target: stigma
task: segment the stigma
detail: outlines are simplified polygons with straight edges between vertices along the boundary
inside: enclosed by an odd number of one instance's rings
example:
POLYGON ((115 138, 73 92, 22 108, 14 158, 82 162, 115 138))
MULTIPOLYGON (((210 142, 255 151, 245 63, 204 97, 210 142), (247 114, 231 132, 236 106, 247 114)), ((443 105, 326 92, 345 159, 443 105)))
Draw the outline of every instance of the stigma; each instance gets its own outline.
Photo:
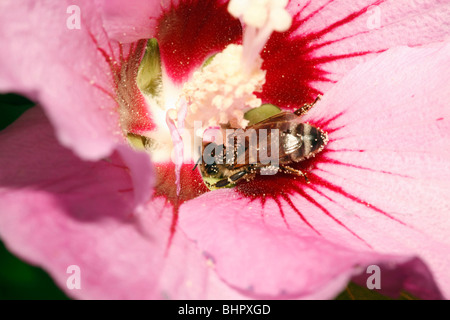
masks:
POLYGON ((228 8, 229 13, 236 18, 239 18, 244 27, 243 42, 243 62, 247 69, 252 68, 253 63, 263 49, 269 38, 274 31, 281 32, 287 31, 292 26, 292 17, 286 9, 289 0, 230 0, 228 8))

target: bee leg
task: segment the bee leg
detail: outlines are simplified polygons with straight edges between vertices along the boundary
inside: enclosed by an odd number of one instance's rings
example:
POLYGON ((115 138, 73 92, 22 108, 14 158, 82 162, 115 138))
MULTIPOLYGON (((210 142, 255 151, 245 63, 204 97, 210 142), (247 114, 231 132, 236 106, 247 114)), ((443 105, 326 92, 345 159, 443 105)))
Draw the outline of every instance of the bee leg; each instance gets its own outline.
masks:
POLYGON ((229 180, 233 181, 231 182, 236 182, 246 176, 249 173, 246 171, 241 171, 229 177, 229 180))
POLYGON ((249 173, 249 172, 245 170, 234 174, 227 178, 219 181, 213 185, 214 187, 218 188, 222 188, 230 184, 231 183, 235 183, 244 177, 249 173))
POLYGON ((200 157, 193 168, 192 171, 195 171, 197 167, 202 161, 202 156, 200 156, 200 157))
POLYGON ((231 183, 230 182, 229 179, 225 179, 221 180, 214 184, 213 186, 217 188, 222 188, 226 186, 231 183))
POLYGON ((192 170, 192 171, 196 171, 195 170, 197 167, 202 161, 203 156, 201 152, 201 148, 199 146, 198 150, 200 155, 199 158, 194 167, 192 170))
POLYGON ((321 98, 321 95, 318 95, 313 103, 309 104, 305 104, 304 106, 300 108, 293 112, 298 116, 302 116, 306 114, 321 98))
POLYGON ((281 166, 281 167, 285 173, 292 174, 298 176, 300 176, 304 178, 306 183, 310 183, 310 182, 306 174, 300 170, 295 169, 285 165, 281 166))

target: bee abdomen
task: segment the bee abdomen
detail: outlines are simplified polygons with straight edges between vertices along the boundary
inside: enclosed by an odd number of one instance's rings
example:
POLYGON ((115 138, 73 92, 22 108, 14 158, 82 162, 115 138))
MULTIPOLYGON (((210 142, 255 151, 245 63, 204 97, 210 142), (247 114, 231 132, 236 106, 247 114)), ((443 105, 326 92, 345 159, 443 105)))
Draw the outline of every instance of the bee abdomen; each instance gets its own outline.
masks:
POLYGON ((308 124, 301 123, 296 126, 294 132, 297 137, 301 138, 302 142, 300 147, 291 154, 291 159, 296 162, 306 159, 313 156, 319 152, 323 150, 328 141, 328 138, 326 133, 320 129, 308 124))

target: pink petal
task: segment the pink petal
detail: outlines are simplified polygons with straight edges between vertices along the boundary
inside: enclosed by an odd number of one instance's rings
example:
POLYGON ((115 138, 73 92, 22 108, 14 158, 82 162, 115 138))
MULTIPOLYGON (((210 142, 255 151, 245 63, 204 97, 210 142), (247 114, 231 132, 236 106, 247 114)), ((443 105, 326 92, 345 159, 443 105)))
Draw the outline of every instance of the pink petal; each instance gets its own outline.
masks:
POLYGON ((446 40, 450 35, 450 3, 445 0, 429 0, 425 1, 403 0, 394 1, 372 0, 347 1, 341 0, 299 1, 293 0, 290 4, 290 11, 296 15, 291 31, 281 34, 274 34, 268 43, 262 56, 265 61, 263 68, 267 69, 267 81, 260 98, 266 101, 287 108, 295 108, 306 102, 312 102, 318 94, 326 92, 337 81, 358 64, 368 60, 388 49, 400 45, 416 46, 446 40), (379 13, 380 20, 379 29, 375 24, 379 13))
POLYGON ((135 132, 152 128, 143 98, 136 86, 134 77, 137 70, 137 66, 145 49, 145 42, 127 45, 111 42, 106 36, 98 10, 93 1, 76 1, 80 9, 81 29, 68 29, 67 23, 71 22, 72 11, 67 12, 73 1, 44 2, 38 5, 25 1, 5 1, 1 3, 0 18, 1 24, 0 39, 2 47, 0 54, 0 92, 14 91, 23 94, 42 105, 55 128, 58 139, 63 145, 72 149, 81 157, 88 160, 97 160, 111 153, 117 144, 123 143, 124 139, 121 130, 135 132), (138 114, 132 118, 126 116, 130 113, 138 114), (122 115, 119 120, 119 111, 122 115))
POLYGON ((450 148, 447 141, 450 137, 450 111, 447 106, 450 93, 446 86, 450 79, 448 72, 450 47, 449 43, 418 49, 398 48, 358 68, 326 94, 319 108, 307 115, 306 119, 335 119, 327 124, 331 140, 322 159, 317 159, 317 170, 313 172, 317 185, 307 192, 321 199, 330 212, 351 212, 350 217, 344 214, 341 221, 358 234, 378 251, 394 253, 417 254, 428 264, 445 295, 450 297, 450 280, 447 271, 450 266, 448 255, 450 248, 449 238, 450 220, 446 218, 450 208, 450 200, 448 196, 450 176, 450 148), (360 199, 370 207, 356 204, 360 199), (333 196, 334 202, 323 198, 333 196), (335 207, 344 206, 344 210, 335 207))
POLYGON ((170 212, 164 213, 158 210, 158 201, 150 202, 149 181, 152 176, 147 156, 122 150, 109 158, 98 162, 87 162, 80 160, 69 151, 59 146, 53 134, 51 126, 37 107, 29 111, 10 127, 0 133, 0 205, 2 209, 0 215, 0 236, 9 249, 28 261, 48 270, 59 286, 72 297, 88 299, 113 299, 176 298, 194 299, 215 297, 238 299, 241 295, 223 284, 209 266, 206 258, 179 232, 174 236, 170 248, 168 242, 172 222, 170 212), (65 285, 69 275, 66 271, 70 265, 79 265, 81 272, 81 290, 69 290, 65 285), (146 208, 142 206, 134 212, 134 200, 141 199, 147 186, 146 208))
POLYGON ((161 201, 161 203, 157 210, 159 210, 171 216, 172 222, 170 233, 169 244, 174 236, 179 231, 178 226, 179 209, 182 204, 199 196, 209 191, 205 185, 198 170, 193 170, 194 164, 182 164, 180 169, 179 164, 175 164, 172 162, 167 163, 160 163, 156 165, 156 170, 157 180, 153 196, 155 200, 161 201))
POLYGON ((161 1, 149 0, 145 1, 139 0, 122 1, 120 0, 99 0, 100 10, 103 18, 105 30, 106 30, 110 38, 125 43, 129 43, 137 41, 141 39, 148 39, 154 37, 157 19, 161 14, 163 9, 161 1))
MULTIPOLYGON (((171 134, 172 142, 174 147, 175 163, 175 173, 176 177, 175 182, 177 190, 176 193, 178 198, 180 194, 181 188, 181 171, 184 153, 184 147, 182 137, 179 132, 183 130, 183 128, 177 127, 174 120, 169 117, 169 111, 166 114, 166 122, 171 134)), ((186 109, 185 105, 183 108, 186 109)))
MULTIPOLYGON (((336 239, 327 239, 316 234, 307 226, 294 223, 287 228, 274 201, 269 201, 263 206, 259 203, 249 203, 231 191, 227 190, 207 194, 199 198, 191 201, 181 207, 179 225, 209 257, 218 273, 226 283, 252 298, 261 299, 332 299, 341 291, 355 274, 367 280, 366 267, 375 264, 381 266, 383 271, 393 269, 391 273, 401 280, 400 288, 409 283, 425 282, 427 291, 420 293, 427 298, 440 298, 440 294, 434 283, 428 281, 431 277, 429 271, 419 262, 410 257, 383 255, 373 251, 352 249, 336 243, 336 239), (405 278, 400 271, 403 267, 410 273, 405 278)), ((302 211, 308 212, 315 208, 307 204, 302 211)), ((298 219, 289 212, 285 212, 291 220, 298 219)))
POLYGON ((149 158, 148 154, 144 153, 140 153, 139 155, 128 146, 123 144, 116 149, 123 161, 125 166, 129 172, 133 184, 134 194, 134 203, 135 207, 143 206, 147 204, 149 197, 149 192, 153 187, 155 183, 155 174, 149 158))
POLYGON ((308 172, 311 184, 286 176, 262 177, 249 183, 243 183, 235 189, 211 193, 180 207, 180 227, 203 249, 213 257, 218 273, 230 284, 259 296, 285 294, 291 297, 308 297, 321 292, 320 297, 331 297, 341 290, 345 281, 355 274, 354 265, 381 264, 388 266, 392 262, 396 267, 383 271, 389 281, 384 285, 388 292, 394 287, 404 287, 420 297, 429 298, 438 297, 440 289, 446 297, 450 296, 449 258, 450 246, 449 239, 450 221, 447 217, 449 211, 450 149, 448 142, 450 135, 450 112, 447 106, 450 94, 446 87, 450 80, 449 65, 450 44, 442 44, 417 49, 403 47, 388 51, 376 59, 357 68, 330 90, 304 119, 319 126, 329 133, 330 141, 324 152, 314 159, 301 163, 299 168, 308 172), (337 277, 344 277, 339 284, 326 291, 337 277), (430 269, 432 276, 427 270, 414 256, 420 257, 430 269), (399 277, 393 286, 392 271, 399 277))

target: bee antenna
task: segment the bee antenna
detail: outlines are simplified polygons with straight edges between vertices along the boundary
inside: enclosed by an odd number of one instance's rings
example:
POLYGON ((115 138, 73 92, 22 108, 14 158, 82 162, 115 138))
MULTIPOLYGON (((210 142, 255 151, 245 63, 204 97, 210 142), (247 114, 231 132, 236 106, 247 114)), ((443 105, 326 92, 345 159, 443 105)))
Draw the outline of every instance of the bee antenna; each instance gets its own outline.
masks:
POLYGON ((195 171, 198 165, 200 164, 202 157, 200 156, 197 162, 192 170, 193 171, 195 171))
POLYGON ((310 104, 306 104, 302 107, 293 112, 295 113, 294 114, 301 117, 302 116, 308 112, 321 98, 323 96, 319 95, 318 95, 314 101, 314 102, 310 104))

